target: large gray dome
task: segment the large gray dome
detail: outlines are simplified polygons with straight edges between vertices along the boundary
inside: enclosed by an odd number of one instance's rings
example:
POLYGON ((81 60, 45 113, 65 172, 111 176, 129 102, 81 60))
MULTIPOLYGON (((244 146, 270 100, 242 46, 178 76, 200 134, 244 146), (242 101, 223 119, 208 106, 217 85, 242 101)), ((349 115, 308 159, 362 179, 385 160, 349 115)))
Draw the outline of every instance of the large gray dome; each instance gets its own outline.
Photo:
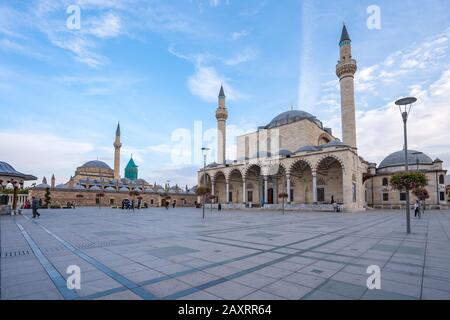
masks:
POLYGON ((107 169, 112 170, 106 163, 98 160, 94 160, 92 161, 87 162, 80 168, 92 168, 103 169, 107 169))
MULTIPOLYGON (((405 155, 404 150, 393 153, 385 158, 379 165, 378 169, 389 167, 401 166, 405 164, 405 155)), ((433 160, 427 155, 414 150, 408 150, 408 165, 416 165, 418 159, 420 165, 433 165, 433 160)))
POLYGON ((269 123, 268 128, 273 128, 281 126, 287 124, 295 122, 306 119, 309 119, 313 121, 321 127, 322 127, 322 123, 314 116, 310 114, 307 112, 299 110, 293 110, 282 113, 276 117, 269 123))

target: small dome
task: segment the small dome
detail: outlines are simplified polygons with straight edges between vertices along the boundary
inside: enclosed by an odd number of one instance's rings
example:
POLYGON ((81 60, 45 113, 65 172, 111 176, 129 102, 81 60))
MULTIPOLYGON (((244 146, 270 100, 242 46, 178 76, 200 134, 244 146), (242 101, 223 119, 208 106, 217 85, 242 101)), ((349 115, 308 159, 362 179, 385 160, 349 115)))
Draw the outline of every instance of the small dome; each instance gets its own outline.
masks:
POLYGON ((118 190, 121 192, 127 192, 130 190, 126 187, 122 187, 118 190))
POLYGON ((54 188, 61 189, 66 189, 69 187, 65 184, 60 184, 58 185, 54 188))
POLYGON ((108 187, 104 189, 106 190, 104 191, 116 191, 116 189, 112 187, 108 187))
POLYGON ((267 158, 272 157, 272 154, 270 152, 264 151, 260 151, 260 152, 253 155, 252 159, 259 158, 267 158))
POLYGON ((285 157, 294 155, 295 154, 290 151, 286 149, 281 149, 283 150, 279 150, 278 154, 279 156, 283 156, 285 157))
POLYGON ((50 188, 51 186, 47 184, 43 183, 36 185, 36 188, 50 188))
POLYGON ((320 146, 321 148, 338 147, 349 147, 349 146, 342 142, 338 140, 334 140, 330 142, 322 145, 320 146))
POLYGON ((103 190, 99 187, 100 186, 95 185, 91 187, 90 190, 97 191, 103 190))
MULTIPOLYGON (((405 154, 403 150, 391 154, 384 159, 380 164, 378 168, 381 169, 381 168, 401 166, 405 165, 405 154)), ((413 150, 408 150, 408 165, 416 165, 418 159, 420 165, 433 165, 433 160, 429 156, 423 153, 413 150)))
POLYGON ((322 127, 322 123, 314 116, 304 111, 298 110, 293 110, 282 113, 273 119, 267 126, 269 129, 281 126, 287 124, 299 121, 306 119, 310 119, 316 123, 321 127, 322 127))
POLYGON ((320 147, 314 146, 302 146, 304 147, 300 147, 296 152, 296 153, 307 152, 313 152, 320 151, 321 149, 320 147))
POLYGON ((112 170, 106 163, 98 160, 95 160, 87 162, 80 167, 82 168, 88 168, 105 169, 112 170))
POLYGON ((80 190, 85 190, 86 188, 78 184, 76 185, 75 185, 73 189, 80 190))
POLYGON ((219 163, 218 165, 215 161, 214 163, 212 163, 208 165, 207 164, 207 168, 214 168, 219 166, 219 163))

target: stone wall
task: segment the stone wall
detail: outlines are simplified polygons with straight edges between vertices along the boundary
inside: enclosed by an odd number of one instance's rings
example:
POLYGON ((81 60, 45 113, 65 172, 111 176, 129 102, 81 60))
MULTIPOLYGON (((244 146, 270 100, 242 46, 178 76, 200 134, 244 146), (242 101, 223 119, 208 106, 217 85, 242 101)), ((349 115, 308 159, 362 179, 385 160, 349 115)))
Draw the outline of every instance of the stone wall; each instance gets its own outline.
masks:
MULTIPOLYGON (((98 198, 97 195, 100 192, 50 189, 51 203, 53 205, 65 205, 69 202, 73 203, 77 206, 101 206, 106 207, 117 206, 121 206, 123 200, 126 199, 132 200, 132 198, 128 192, 112 192, 104 191, 104 197, 98 198)), ((178 206, 184 206, 193 207, 197 199, 196 195, 190 194, 169 194, 170 198, 169 202, 171 203, 175 200, 178 206)), ((142 205, 146 203, 150 206, 162 206, 166 197, 166 195, 155 193, 141 193, 139 197, 142 197, 142 205)), ((33 195, 44 202, 46 189, 34 189, 30 189, 30 200, 33 195)), ((137 204, 137 196, 135 200, 137 204)))

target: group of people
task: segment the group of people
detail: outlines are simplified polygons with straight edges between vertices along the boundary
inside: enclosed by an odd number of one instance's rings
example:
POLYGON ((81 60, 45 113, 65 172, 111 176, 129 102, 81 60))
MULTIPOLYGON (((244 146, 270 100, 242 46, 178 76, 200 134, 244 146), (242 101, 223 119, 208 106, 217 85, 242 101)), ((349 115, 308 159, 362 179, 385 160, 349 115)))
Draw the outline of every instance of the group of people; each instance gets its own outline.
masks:
MULTIPOLYGON (((170 203, 171 202, 167 201, 166 200, 165 205, 166 210, 168 210, 170 205, 170 203)), ((176 207, 176 203, 175 199, 172 203, 172 208, 175 208, 176 207)))
MULTIPOLYGON (((135 208, 140 209, 141 209, 142 205, 142 201, 140 199, 137 201, 137 205, 136 207, 135 200, 129 201, 131 200, 126 199, 122 201, 122 210, 127 209, 127 210, 131 210, 135 208)), ((145 201, 143 207, 146 208, 148 208, 148 205, 145 201)))

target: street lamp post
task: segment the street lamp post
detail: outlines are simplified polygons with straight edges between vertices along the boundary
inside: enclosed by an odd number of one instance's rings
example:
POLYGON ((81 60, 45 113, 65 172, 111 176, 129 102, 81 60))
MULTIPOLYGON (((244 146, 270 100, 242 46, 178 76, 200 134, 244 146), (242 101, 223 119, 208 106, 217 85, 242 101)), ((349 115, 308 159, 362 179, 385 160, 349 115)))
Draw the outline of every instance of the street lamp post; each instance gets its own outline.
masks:
POLYGON ((412 154, 416 156, 416 162, 417 172, 419 172, 419 162, 420 164, 419 159, 419 155, 423 154, 421 153, 423 152, 415 152, 412 154))
MULTIPOLYGON (((203 182, 205 189, 206 187, 206 164, 207 154, 205 153, 211 149, 204 147, 200 150, 202 150, 203 159, 204 163, 203 174, 203 182)), ((205 219, 205 213, 206 199, 206 195, 204 192, 203 197, 203 207, 202 205, 203 213, 203 219, 205 219)))
MULTIPOLYGON (((404 126, 404 141, 405 163, 405 171, 407 172, 409 171, 408 156, 408 150, 407 127, 407 122, 411 109, 412 105, 417 101, 417 98, 412 97, 408 97, 396 101, 395 103, 399 108, 403 120, 404 126)), ((410 210, 410 193, 409 195, 410 190, 408 189, 406 192, 406 208, 407 230, 408 235, 411 233, 410 210)))

